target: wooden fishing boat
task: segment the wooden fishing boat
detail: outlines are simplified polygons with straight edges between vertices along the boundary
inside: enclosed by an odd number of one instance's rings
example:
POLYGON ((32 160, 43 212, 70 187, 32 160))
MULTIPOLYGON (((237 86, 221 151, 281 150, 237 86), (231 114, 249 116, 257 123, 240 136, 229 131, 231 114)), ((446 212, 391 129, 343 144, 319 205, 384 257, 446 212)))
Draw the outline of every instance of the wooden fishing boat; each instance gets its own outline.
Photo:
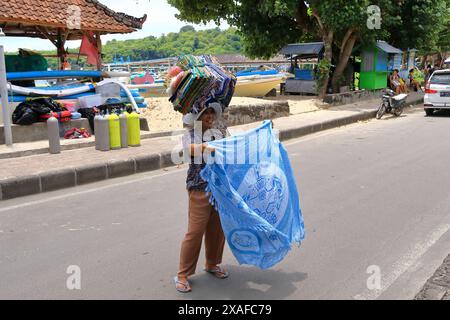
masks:
POLYGON ((279 89, 280 85, 284 80, 284 75, 279 74, 275 75, 261 75, 241 76, 237 77, 237 82, 234 96, 241 97, 263 97, 265 96, 274 89, 279 89))

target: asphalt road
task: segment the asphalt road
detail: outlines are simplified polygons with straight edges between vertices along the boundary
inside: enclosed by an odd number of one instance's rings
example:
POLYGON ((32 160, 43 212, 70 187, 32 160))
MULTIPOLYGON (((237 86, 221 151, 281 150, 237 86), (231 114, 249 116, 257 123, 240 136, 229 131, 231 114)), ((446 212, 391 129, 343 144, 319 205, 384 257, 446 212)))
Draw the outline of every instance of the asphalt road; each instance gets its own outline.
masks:
POLYGON ((202 271, 203 254, 199 262, 198 273, 192 279, 193 292, 187 295, 177 294, 171 281, 177 270, 180 245, 187 224, 187 196, 184 187, 186 168, 177 168, 102 182, 83 187, 0 202, 0 299, 412 299, 450 251, 450 142, 450 115, 428 118, 419 110, 396 119, 386 118, 336 129, 286 142, 299 187, 301 203, 307 231, 306 239, 300 248, 294 248, 285 260, 271 270, 263 271, 247 266, 239 266, 227 247, 223 262, 232 275, 228 280, 218 280, 202 271), (81 272, 81 290, 67 290, 66 283, 68 278, 67 267, 77 265, 81 272), (369 266, 381 272, 381 286, 370 291, 367 286, 369 266))

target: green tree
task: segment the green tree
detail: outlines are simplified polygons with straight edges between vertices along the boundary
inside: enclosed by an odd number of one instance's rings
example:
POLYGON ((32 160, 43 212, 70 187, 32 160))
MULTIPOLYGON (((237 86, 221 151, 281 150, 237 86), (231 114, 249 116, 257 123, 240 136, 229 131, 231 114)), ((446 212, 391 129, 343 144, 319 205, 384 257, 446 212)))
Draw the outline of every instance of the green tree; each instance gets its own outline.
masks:
POLYGON ((194 32, 196 31, 194 27, 189 25, 182 27, 179 32, 179 33, 188 32, 194 32))
MULTIPOLYGON (((203 23, 212 20, 218 22, 223 18, 230 24, 237 27, 243 37, 245 46, 245 52, 251 56, 257 56, 267 58, 277 53, 286 44, 299 41, 303 38, 312 38, 323 41, 325 45, 325 60, 331 63, 333 59, 333 45, 338 36, 342 34, 341 43, 341 53, 342 57, 339 61, 334 77, 338 79, 347 63, 345 56, 350 53, 356 40, 356 35, 362 22, 368 18, 363 9, 367 7, 366 1, 352 0, 348 1, 340 0, 327 1, 277 0, 252 0, 240 1, 226 0, 219 3, 211 0, 198 1, 193 6, 189 0, 169 0, 170 4, 176 7, 180 12, 179 18, 190 22, 203 23)), ((328 83, 328 72, 326 72, 324 83, 328 83)), ((326 91, 326 86, 323 87, 322 96, 326 91)))
MULTIPOLYGON (((354 47, 357 42, 366 43, 372 42, 379 38, 389 39, 390 34, 397 32, 403 23, 402 16, 413 3, 419 1, 407 0, 291 0, 223 0, 219 2, 212 0, 200 0, 193 3, 188 0, 168 0, 169 3, 180 11, 179 18, 186 21, 197 23, 205 23, 212 20, 218 23, 223 19, 238 29, 243 38, 246 53, 252 56, 269 57, 277 53, 286 44, 307 39, 322 40, 325 45, 325 65, 332 63, 336 66, 332 81, 334 92, 336 90, 354 47), (382 21, 382 29, 369 29, 367 23, 369 16, 367 8, 371 5, 376 5, 381 9, 382 21)), ((413 12, 421 12, 421 19, 433 19, 442 8, 442 4, 447 0, 423 0, 428 10, 414 8, 413 12)), ((425 33, 429 28, 428 24, 421 24, 425 33)), ((406 42, 410 45, 413 37, 411 35, 406 42)), ((326 94, 325 85, 320 95, 326 94)), ((328 77, 326 73, 324 83, 328 83, 328 77)))
MULTIPOLYGON (((197 55, 206 54, 242 53, 242 39, 235 28, 230 28, 226 30, 221 30, 217 28, 206 30, 196 31, 192 26, 182 27, 179 33, 171 33, 158 37, 150 36, 142 39, 126 40, 125 41, 113 40, 109 41, 103 45, 102 51, 104 63, 112 63, 116 56, 119 60, 121 56, 126 60, 128 56, 134 61, 158 59, 188 53, 192 53, 197 55)), ((74 66, 77 65, 84 68, 89 67, 86 63, 86 58, 82 56, 79 58, 69 58, 69 63, 74 66)), ((59 63, 58 58, 47 58, 49 65, 53 69, 57 69, 59 63)), ((51 51, 40 51, 39 53, 47 55, 56 55, 56 50, 51 51)), ((79 51, 79 49, 71 49, 70 52, 77 54, 79 51)))
POLYGON ((422 65, 423 67, 429 55, 437 53, 441 59, 449 49, 450 39, 449 41, 450 19, 450 0, 424 0, 420 1, 414 0, 403 0, 396 6, 391 14, 396 19, 389 30, 389 41, 395 46, 405 50, 414 48, 419 50, 419 54, 423 56, 422 65))
POLYGON ((182 27, 179 33, 169 33, 158 38, 154 37, 148 37, 143 39, 120 41, 110 41, 103 46, 104 61, 108 63, 113 61, 114 55, 127 57, 129 54, 133 61, 144 60, 149 60, 188 53, 201 54, 240 53, 242 49, 241 37, 237 33, 236 29, 230 28, 227 30, 221 30, 216 28, 208 30, 195 31, 192 26, 182 27))
POLYGON ((450 0, 448 2, 448 8, 444 15, 444 22, 438 33, 437 41, 436 42, 435 51, 439 54, 441 61, 442 61, 448 57, 448 53, 450 52, 450 0))
POLYGON ((200 42, 198 37, 195 37, 194 42, 193 40, 193 44, 192 51, 196 52, 195 51, 199 48, 200 45, 200 42))
POLYGON ((404 0, 400 5, 396 6, 394 14, 400 17, 390 30, 390 42, 394 45, 404 50, 413 48, 426 51, 435 49, 444 28, 448 28, 445 24, 448 20, 448 10, 447 5, 448 0, 426 0, 422 1, 412 0, 404 0))
POLYGON ((450 50, 450 19, 448 19, 448 21, 444 25, 440 33, 436 43, 436 47, 439 52, 444 53, 448 53, 450 50))

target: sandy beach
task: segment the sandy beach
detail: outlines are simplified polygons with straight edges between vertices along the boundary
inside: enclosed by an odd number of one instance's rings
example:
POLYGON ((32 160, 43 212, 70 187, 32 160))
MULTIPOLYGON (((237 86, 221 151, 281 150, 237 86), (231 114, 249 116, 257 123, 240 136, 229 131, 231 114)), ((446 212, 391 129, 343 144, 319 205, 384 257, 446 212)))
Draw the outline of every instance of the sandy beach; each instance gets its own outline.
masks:
MULTIPOLYGON (((147 119, 150 128, 152 132, 170 131, 172 130, 183 129, 182 115, 174 110, 172 104, 169 102, 167 97, 157 97, 153 98, 147 98, 146 101, 148 105, 148 108, 141 111, 141 115, 147 119)), ((234 97, 231 102, 231 106, 242 105, 250 105, 271 103, 273 101, 288 101, 290 108, 290 113, 293 114, 312 112, 319 110, 323 104, 317 97, 305 96, 276 96, 278 97, 273 97, 261 99, 244 97, 234 97)))

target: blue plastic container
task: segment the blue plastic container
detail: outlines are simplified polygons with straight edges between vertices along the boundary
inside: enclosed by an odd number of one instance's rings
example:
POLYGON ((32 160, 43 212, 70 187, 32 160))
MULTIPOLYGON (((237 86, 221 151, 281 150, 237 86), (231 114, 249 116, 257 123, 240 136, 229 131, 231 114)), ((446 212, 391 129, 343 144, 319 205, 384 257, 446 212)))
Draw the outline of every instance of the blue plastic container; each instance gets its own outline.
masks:
POLYGON ((295 69, 295 79, 300 80, 306 80, 310 81, 314 80, 314 77, 313 70, 307 69, 295 69))

